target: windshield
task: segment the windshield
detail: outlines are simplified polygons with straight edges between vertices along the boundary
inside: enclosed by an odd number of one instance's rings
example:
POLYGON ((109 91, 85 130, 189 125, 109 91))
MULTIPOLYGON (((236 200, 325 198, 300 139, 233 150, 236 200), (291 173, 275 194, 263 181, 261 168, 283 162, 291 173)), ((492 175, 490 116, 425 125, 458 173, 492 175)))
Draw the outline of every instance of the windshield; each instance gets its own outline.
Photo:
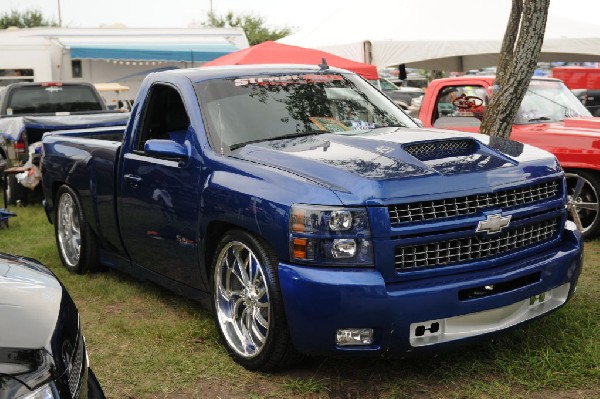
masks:
POLYGON ((386 79, 382 78, 380 80, 381 89, 384 90, 399 90, 399 87, 397 86, 392 82, 386 79))
POLYGON ((95 94, 94 89, 86 85, 53 85, 49 86, 41 85, 27 85, 11 89, 9 92, 5 111, 6 115, 22 115, 43 114, 64 112, 102 111, 103 107, 98 96, 95 94))
POLYGON ((574 95, 563 83, 558 81, 538 80, 532 80, 527 91, 515 118, 515 124, 525 124, 561 121, 568 117, 591 116, 589 112, 574 95))
POLYGON ((309 74, 244 76, 236 78, 218 79, 202 82, 195 85, 213 148, 234 150, 248 143, 305 135, 324 133, 352 134, 380 127, 399 126, 407 126, 416 127, 415 123, 386 97, 376 90, 368 83, 357 76, 327 72, 309 74))

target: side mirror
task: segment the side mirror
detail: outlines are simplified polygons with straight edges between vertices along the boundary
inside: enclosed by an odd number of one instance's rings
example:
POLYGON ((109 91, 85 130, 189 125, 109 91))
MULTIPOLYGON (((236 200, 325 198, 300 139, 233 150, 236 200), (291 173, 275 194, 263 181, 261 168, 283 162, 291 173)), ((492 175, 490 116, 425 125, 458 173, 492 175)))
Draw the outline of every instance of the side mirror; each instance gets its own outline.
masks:
POLYGON ((179 160, 186 160, 189 158, 188 151, 186 147, 172 140, 156 139, 147 140, 144 146, 144 151, 147 155, 155 157, 163 158, 167 158, 179 160))

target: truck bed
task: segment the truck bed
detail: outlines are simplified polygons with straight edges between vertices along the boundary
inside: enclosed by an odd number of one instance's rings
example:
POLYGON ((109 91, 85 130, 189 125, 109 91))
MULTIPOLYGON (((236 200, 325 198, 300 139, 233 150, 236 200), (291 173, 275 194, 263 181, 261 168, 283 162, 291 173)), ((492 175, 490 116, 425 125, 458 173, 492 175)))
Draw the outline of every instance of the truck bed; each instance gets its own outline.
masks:
MULTIPOLYGON (((120 151, 121 141, 125 128, 120 126, 118 127, 57 131, 45 135, 43 140, 44 162, 42 166, 44 194, 47 205, 52 209, 54 205, 52 202, 56 191, 63 184, 86 188, 80 191, 82 207, 85 214, 95 220, 88 220, 91 228, 105 248, 111 248, 118 253, 124 254, 118 231, 115 200, 116 182, 116 160, 120 151), (52 167, 43 167, 48 165, 52 167)), ((49 212, 49 218, 54 222, 54 212, 49 212)))

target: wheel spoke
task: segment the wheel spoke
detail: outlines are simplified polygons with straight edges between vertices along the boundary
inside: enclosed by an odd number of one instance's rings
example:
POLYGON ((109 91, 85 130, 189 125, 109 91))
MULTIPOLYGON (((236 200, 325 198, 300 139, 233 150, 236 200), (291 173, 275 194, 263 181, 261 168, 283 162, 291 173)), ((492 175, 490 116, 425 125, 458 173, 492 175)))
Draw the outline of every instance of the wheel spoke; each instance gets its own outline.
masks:
POLYGON ((571 216, 573 220, 573 221, 577 227, 579 229, 582 231, 586 229, 584 228, 586 227, 582 226, 581 219, 579 215, 579 213, 574 207, 572 208, 571 209, 571 216))
POLYGON ((256 340, 262 344, 264 344, 266 341, 266 337, 260 329, 256 323, 253 323, 252 330, 253 335, 256 339, 256 340))
POLYGON ((573 191, 573 198, 576 198, 580 196, 581 194, 582 189, 585 183, 584 179, 579 176, 576 177, 577 181, 573 191))
POLYGON ((262 313, 261 313, 259 308, 255 308, 254 311, 254 318, 258 324, 262 326, 263 328, 267 329, 269 328, 269 324, 267 320, 263 317, 262 313))
POLYGON ((588 202, 582 202, 580 203, 576 203, 575 206, 578 209, 582 209, 591 211, 598 212, 599 208, 599 204, 598 203, 588 202))
POLYGON ((240 255, 241 249, 237 249, 239 250, 234 251, 234 255, 240 276, 241 277, 241 281, 246 288, 249 284, 250 282, 246 269, 246 262, 242 260, 241 253, 240 255))

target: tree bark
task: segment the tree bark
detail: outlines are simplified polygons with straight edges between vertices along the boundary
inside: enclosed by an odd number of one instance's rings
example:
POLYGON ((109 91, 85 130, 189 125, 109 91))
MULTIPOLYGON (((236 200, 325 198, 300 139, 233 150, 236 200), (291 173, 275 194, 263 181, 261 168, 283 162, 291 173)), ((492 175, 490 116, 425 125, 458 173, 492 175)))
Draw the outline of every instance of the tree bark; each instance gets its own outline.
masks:
POLYGON ((515 115, 526 92, 537 63, 544 36, 548 10, 550 0, 513 0, 511 13, 503 41, 500 59, 497 72, 498 74, 490 103, 486 108, 481 126, 481 133, 505 138, 509 137, 515 115))

